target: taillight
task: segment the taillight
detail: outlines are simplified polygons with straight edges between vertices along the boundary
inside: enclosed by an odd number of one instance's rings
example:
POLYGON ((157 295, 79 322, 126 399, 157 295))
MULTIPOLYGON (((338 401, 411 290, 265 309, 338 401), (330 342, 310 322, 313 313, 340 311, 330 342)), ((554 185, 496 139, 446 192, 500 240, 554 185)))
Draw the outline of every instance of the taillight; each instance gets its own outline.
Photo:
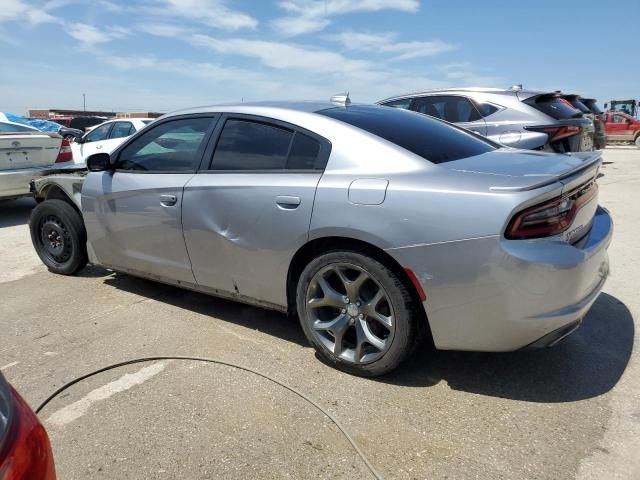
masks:
POLYGON ((580 127, 576 126, 545 126, 541 127, 524 127, 529 130, 545 133, 549 136, 549 142, 553 142, 578 134, 580 131, 580 127))
POLYGON ((505 236, 510 239, 522 239, 546 237, 559 234, 568 228, 572 223, 577 213, 583 205, 593 198, 598 188, 594 181, 563 196, 526 209, 516 214, 510 223, 506 231, 505 236))
POLYGON ((66 162, 73 160, 73 154, 70 142, 66 139, 63 138, 59 152, 57 157, 55 163, 59 163, 66 162))

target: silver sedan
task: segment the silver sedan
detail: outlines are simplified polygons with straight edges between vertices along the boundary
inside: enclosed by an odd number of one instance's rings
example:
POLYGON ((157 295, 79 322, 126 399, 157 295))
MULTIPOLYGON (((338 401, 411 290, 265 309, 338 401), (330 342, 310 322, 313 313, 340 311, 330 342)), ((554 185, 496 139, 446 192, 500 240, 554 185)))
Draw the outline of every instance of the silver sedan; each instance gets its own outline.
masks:
POLYGON ((35 193, 43 201, 34 209, 30 224, 35 248, 50 271, 72 275, 89 262, 118 271, 298 315, 307 338, 327 363, 360 375, 380 375, 398 366, 422 338, 431 338, 437 349, 504 351, 553 345, 576 328, 598 295, 608 273, 607 249, 613 232, 609 212, 598 206, 596 178, 602 161, 599 152, 560 155, 510 149, 418 112, 344 103, 264 103, 206 107, 171 113, 130 138, 110 155, 103 153, 89 157, 87 177, 41 179, 35 193))

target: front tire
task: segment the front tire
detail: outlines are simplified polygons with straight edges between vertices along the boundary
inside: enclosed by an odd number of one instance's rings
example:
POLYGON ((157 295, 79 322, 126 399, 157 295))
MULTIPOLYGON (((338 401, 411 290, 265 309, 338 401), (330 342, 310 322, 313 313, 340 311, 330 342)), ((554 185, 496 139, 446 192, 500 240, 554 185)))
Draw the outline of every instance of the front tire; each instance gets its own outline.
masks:
POLYGON ((634 144, 635 142, 636 147, 640 148, 640 135, 638 135, 635 139, 634 144))
POLYGON ((62 200, 52 199, 38 204, 31 213, 29 224, 32 242, 39 257, 51 272, 66 275, 72 275, 84 268, 88 260, 86 245, 86 231, 80 213, 68 203, 62 200))
POLYGON ((297 309, 301 325, 308 340, 317 351, 321 359, 330 365, 347 372, 363 376, 380 376, 398 367, 410 354, 417 339, 416 321, 413 314, 412 297, 404 284, 389 268, 371 257, 353 251, 335 251, 320 255, 308 264, 302 273, 297 288, 297 309))

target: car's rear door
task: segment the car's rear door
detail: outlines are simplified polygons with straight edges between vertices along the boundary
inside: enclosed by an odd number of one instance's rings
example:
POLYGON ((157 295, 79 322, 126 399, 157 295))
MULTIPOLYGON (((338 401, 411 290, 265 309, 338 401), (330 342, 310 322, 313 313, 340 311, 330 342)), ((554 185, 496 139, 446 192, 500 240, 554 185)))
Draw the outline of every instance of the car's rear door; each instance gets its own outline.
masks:
POLYGON ((182 232, 182 211, 184 186, 197 170, 216 119, 214 115, 188 115, 169 118, 146 130, 129 141, 114 153, 115 170, 107 172, 92 172, 87 176, 82 192, 82 206, 90 247, 100 263, 118 270, 127 271, 177 283, 182 282, 195 283, 182 232))
POLYGON ((202 169, 185 186, 182 219, 185 239, 196 279, 201 286, 220 291, 248 297, 270 304, 286 306, 286 281, 289 264, 294 254, 307 240, 316 188, 329 155, 330 145, 328 141, 294 126, 266 118, 243 115, 225 115, 219 122, 202 169))

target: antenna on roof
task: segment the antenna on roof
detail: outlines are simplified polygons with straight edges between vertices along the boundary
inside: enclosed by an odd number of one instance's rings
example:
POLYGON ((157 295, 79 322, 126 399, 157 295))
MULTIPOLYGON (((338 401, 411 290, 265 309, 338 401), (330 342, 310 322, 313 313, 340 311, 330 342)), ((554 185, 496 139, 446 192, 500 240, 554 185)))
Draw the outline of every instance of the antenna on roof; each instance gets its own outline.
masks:
POLYGON ((332 103, 345 106, 349 106, 351 103, 351 101, 349 97, 349 93, 347 92, 348 93, 344 93, 333 95, 330 99, 331 103, 332 103))
POLYGON ((510 87, 510 90, 521 90, 523 89, 523 85, 521 84, 515 84, 510 87))

